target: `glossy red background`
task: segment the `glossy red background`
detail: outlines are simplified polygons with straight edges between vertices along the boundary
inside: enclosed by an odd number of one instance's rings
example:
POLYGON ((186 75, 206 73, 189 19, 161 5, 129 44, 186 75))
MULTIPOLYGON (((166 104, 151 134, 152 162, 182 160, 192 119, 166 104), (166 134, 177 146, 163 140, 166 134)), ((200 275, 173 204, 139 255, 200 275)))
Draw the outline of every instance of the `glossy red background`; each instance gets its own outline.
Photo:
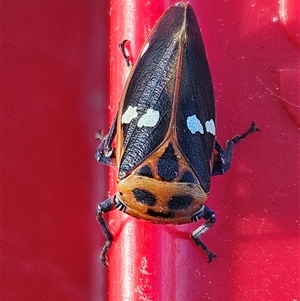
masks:
POLYGON ((106 300, 107 291, 106 270, 99 262, 99 251, 104 243, 104 239, 94 216, 97 202, 105 198, 107 194, 107 170, 98 166, 93 157, 94 150, 97 144, 94 135, 95 131, 107 124, 108 105, 109 61, 109 4, 105 1, 30 1, 6 1, 3 6, 3 32, 4 40, 3 69, 4 73, 3 82, 3 201, 3 285, 2 300, 106 300))
POLYGON ((211 68, 216 94, 218 114, 218 140, 223 144, 230 137, 245 130, 253 119, 261 127, 261 133, 253 135, 236 147, 232 169, 225 176, 213 178, 211 195, 208 204, 217 213, 217 223, 205 236, 204 240, 219 257, 208 265, 204 255, 189 239, 189 234, 198 225, 174 226, 159 226, 136 220, 119 212, 110 213, 110 222, 116 239, 109 253, 108 284, 106 280, 107 270, 102 267, 98 255, 104 241, 101 231, 93 217, 96 204, 107 197, 107 167, 97 166, 92 157, 96 143, 93 137, 95 131, 100 128, 108 129, 108 83, 110 63, 110 95, 112 116, 128 72, 117 46, 124 38, 129 38, 132 57, 136 57, 150 29, 161 14, 172 2, 166 1, 144 1, 132 2, 112 1, 111 7, 104 1, 60 1, 44 2, 32 1, 15 1, 4 5, 3 104, 3 245, 3 300, 177 300, 299 300, 299 294, 299 43, 298 1, 284 1, 285 7, 269 1, 190 1, 196 12, 202 32, 211 68), (109 12, 111 22, 109 43, 109 12))

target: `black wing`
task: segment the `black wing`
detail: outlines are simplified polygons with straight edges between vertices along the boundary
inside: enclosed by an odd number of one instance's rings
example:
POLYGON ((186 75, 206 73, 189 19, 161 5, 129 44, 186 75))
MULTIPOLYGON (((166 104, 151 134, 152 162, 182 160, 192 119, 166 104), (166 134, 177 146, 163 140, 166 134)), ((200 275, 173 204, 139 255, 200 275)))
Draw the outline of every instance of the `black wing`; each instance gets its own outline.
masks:
POLYGON ((124 94, 123 104, 121 105, 119 119, 124 139, 123 144, 123 153, 119 167, 119 176, 124 177, 129 171, 133 169, 156 149, 163 141, 168 131, 172 112, 172 106, 175 90, 175 83, 180 53, 180 45, 179 38, 185 17, 185 5, 171 6, 157 22, 143 48, 135 66, 127 83, 127 89, 124 94))
POLYGON ((196 17, 190 5, 187 5, 186 12, 185 37, 185 42, 183 46, 182 61, 178 98, 177 117, 176 121, 177 129, 177 136, 180 148, 196 174, 205 191, 209 191, 210 185, 211 163, 215 139, 215 106, 213 88, 211 76, 203 42, 196 17))

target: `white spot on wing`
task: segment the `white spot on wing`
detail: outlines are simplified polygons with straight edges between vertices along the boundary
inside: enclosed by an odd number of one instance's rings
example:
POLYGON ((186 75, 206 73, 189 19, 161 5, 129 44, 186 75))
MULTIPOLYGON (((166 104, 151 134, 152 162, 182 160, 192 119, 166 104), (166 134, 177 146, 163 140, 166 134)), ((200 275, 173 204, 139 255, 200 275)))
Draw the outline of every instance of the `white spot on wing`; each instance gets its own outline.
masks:
POLYGON ((129 106, 125 112, 122 117, 121 122, 123 124, 125 123, 126 124, 130 123, 133 119, 137 117, 137 108, 135 107, 129 106))
POLYGON ((145 53, 149 47, 149 42, 147 42, 144 46, 141 52, 141 53, 140 57, 142 57, 145 53))
POLYGON ((187 122, 187 126, 191 133, 194 134, 197 132, 200 132, 202 134, 204 133, 203 126, 202 127, 200 120, 195 116, 197 115, 191 115, 193 116, 188 116, 186 122, 187 122))
POLYGON ((152 109, 147 109, 146 113, 143 115, 142 115, 137 124, 138 127, 143 127, 141 126, 150 127, 154 127, 157 123, 159 119, 160 113, 159 115, 159 111, 156 111, 152 109))
POLYGON ((205 122, 205 125, 206 131, 210 133, 215 136, 215 131, 216 131, 214 122, 211 118, 211 120, 205 122))

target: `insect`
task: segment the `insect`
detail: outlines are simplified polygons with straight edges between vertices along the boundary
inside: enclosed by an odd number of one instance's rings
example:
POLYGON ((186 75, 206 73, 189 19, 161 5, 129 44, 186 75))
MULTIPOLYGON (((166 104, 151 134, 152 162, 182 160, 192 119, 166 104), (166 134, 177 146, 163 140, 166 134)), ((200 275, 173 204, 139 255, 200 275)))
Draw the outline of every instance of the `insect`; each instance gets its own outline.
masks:
MULTIPOLYGON (((134 217, 155 223, 166 224, 183 224, 205 219, 204 223, 190 235, 195 243, 203 249, 210 262, 216 255, 199 239, 215 222, 215 213, 204 204, 209 194, 211 176, 225 173, 230 167, 234 144, 240 141, 249 134, 259 130, 253 122, 248 131, 227 141, 225 149, 216 141, 215 105, 212 81, 205 50, 197 20, 192 7, 187 3, 180 2, 168 8, 155 25, 141 51, 136 63, 132 69, 124 89, 116 116, 108 134, 104 136, 102 130, 98 134, 99 145, 94 155, 98 162, 117 167, 117 193, 100 203, 96 211, 96 216, 107 240, 101 255, 102 264, 107 265, 107 253, 113 241, 113 236, 103 215, 116 208, 134 217), (116 147, 112 147, 115 141, 116 147)), ((129 63, 122 44, 123 56, 129 63)))

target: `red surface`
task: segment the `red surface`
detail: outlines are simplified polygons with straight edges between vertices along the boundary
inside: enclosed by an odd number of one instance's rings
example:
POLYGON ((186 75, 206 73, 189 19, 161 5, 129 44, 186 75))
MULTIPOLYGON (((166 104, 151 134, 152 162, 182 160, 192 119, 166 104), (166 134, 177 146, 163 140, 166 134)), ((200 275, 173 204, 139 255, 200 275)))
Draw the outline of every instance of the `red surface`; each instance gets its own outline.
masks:
POLYGON ((218 125, 218 139, 223 145, 226 139, 245 130, 253 119, 261 127, 261 133, 252 135, 236 147, 232 169, 225 176, 213 178, 211 194, 207 204, 217 213, 217 224, 205 235, 204 240, 218 256, 212 263, 208 264, 202 252, 189 238, 190 233, 198 224, 179 226, 158 226, 134 219, 120 212, 110 213, 110 223, 116 239, 109 253, 109 270, 103 268, 98 257, 104 238, 94 218, 96 204, 107 197, 107 168, 97 165, 92 156, 95 147, 94 132, 100 128, 109 129, 105 118, 108 111, 108 62, 111 70, 111 116, 113 115, 128 72, 117 45, 125 38, 130 39, 131 55, 135 58, 155 21, 171 3, 167 1, 125 1, 113 1, 111 11, 111 56, 106 52, 108 48, 108 4, 103 1, 52 1, 47 3, 31 0, 4 3, 3 101, 3 202, 2 209, 3 237, 2 300, 105 300, 108 291, 110 301, 155 300, 227 300, 299 300, 299 120, 299 29, 294 9, 298 1, 285 1, 286 8, 269 1, 190 1, 198 16, 211 68, 217 101, 218 125), (104 279, 108 270, 108 286, 104 279))
POLYGON ((106 270, 99 262, 99 251, 104 243, 104 239, 95 218, 95 209, 98 202, 107 196, 107 183, 106 170, 99 168, 92 155, 97 144, 94 134, 96 130, 106 126, 106 115, 108 111, 108 78, 109 68, 108 3, 104 1, 6 1, 3 5, 3 33, 4 37, 3 68, 3 156, 2 160, 3 184, 3 245, 3 286, 1 300, 83 300, 106 300, 107 291, 106 270))

